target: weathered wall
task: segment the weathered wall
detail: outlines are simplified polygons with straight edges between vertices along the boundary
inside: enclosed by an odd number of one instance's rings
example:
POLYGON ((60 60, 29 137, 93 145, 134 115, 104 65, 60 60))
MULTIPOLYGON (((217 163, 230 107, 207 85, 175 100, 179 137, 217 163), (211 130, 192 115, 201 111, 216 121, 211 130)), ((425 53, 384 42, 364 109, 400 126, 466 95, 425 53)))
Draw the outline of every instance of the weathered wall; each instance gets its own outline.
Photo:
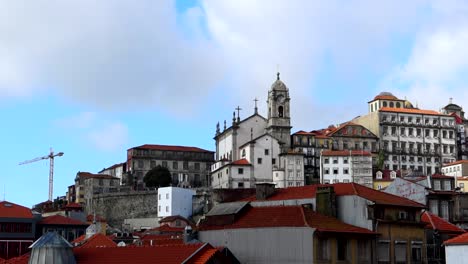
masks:
POLYGON ((158 197, 158 192, 154 190, 152 191, 124 192, 95 195, 90 204, 86 205, 85 210, 87 214, 91 214, 95 213, 104 217, 110 225, 116 228, 121 228, 125 218, 148 218, 157 217, 158 197))
POLYGON ((400 178, 396 178, 384 191, 384 192, 388 193, 409 199, 422 204, 426 204, 426 198, 427 192, 425 187, 419 184, 414 183, 400 178))

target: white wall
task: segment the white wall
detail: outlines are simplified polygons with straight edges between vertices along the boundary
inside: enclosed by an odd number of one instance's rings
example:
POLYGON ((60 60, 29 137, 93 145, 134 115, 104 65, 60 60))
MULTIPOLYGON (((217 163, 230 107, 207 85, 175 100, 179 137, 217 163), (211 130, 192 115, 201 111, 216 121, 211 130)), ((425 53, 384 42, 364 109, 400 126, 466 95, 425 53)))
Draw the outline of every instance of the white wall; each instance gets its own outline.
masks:
POLYGON ((232 151, 232 131, 229 131, 227 134, 222 136, 217 143, 218 145, 218 151, 217 155, 218 159, 227 158, 229 157, 229 153, 233 152, 232 151))
POLYGON ((467 263, 468 257, 468 245, 448 245, 446 246, 445 247, 446 259, 446 263, 449 264, 463 264, 467 263))
POLYGON ((337 199, 337 218, 343 222, 352 225, 357 226, 371 230, 373 230, 372 224, 372 220, 368 220, 367 204, 368 206, 369 201, 363 198, 356 195, 346 195, 344 196, 339 196, 335 199, 337 199))
POLYGON ((194 190, 175 187, 163 187, 158 189, 158 217, 163 217, 179 215, 187 218, 192 215, 192 197, 196 194, 194 190))
POLYGON ((207 231, 199 231, 199 240, 203 242, 207 242, 214 246, 218 246, 227 247, 241 263, 272 264, 294 263, 298 264, 313 263, 313 241, 314 229, 306 227, 278 227, 274 228, 260 228, 238 229, 231 229, 207 231))

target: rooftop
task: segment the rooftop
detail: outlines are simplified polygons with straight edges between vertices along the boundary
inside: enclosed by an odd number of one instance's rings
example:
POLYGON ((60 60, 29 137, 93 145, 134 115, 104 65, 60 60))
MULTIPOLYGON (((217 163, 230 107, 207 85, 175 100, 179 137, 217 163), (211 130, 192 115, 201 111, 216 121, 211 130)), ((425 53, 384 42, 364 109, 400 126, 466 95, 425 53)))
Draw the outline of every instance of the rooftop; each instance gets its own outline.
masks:
POLYGON ((72 241, 72 244, 78 244, 79 249, 80 248, 92 248, 101 247, 99 248, 106 247, 117 247, 117 244, 111 239, 105 235, 101 234, 102 233, 97 233, 86 239, 86 235, 83 235, 72 241))
POLYGON ((237 160, 232 162, 231 165, 245 166, 249 166, 251 165, 248 160, 244 158, 244 159, 237 160))
POLYGON ((197 147, 185 146, 162 145, 146 144, 144 145, 143 145, 131 148, 132 149, 145 149, 152 150, 171 151, 191 152, 206 152, 213 153, 213 151, 202 149, 197 147))
POLYGON ((451 239, 446 240, 444 243, 444 245, 464 245, 468 244, 468 233, 465 233, 451 239))
POLYGON ((427 211, 421 216, 421 221, 425 222, 427 224, 426 227, 430 229, 437 230, 440 232, 449 233, 462 233, 466 232, 464 230, 437 216, 427 211))
POLYGON ((451 163, 443 164, 442 168, 443 167, 455 165, 462 164, 468 164, 468 160, 459 160, 451 163))
POLYGON ((32 219, 33 217, 32 211, 29 208, 19 205, 6 201, 2 201, 1 203, 0 201, 0 218, 28 218, 32 219))
MULTIPOLYGON (((275 189, 275 193, 266 199, 267 201, 278 200, 287 200, 315 198, 316 190, 317 187, 333 187, 336 196, 352 195, 356 195, 378 204, 409 207, 425 208, 425 205, 413 201, 402 197, 383 192, 369 188, 365 186, 354 183, 337 183, 335 184, 322 184, 310 185, 299 187, 294 187, 278 189, 275 189)), ((246 201, 256 201, 255 195, 242 200, 246 201)))
POLYGON ((88 226, 88 224, 84 222, 71 218, 60 215, 52 215, 54 216, 49 216, 42 219, 38 224, 45 225, 75 225, 88 226))
POLYGON ((383 107, 378 110, 381 112, 387 112, 402 113, 415 114, 432 115, 443 116, 447 116, 449 115, 442 114, 436 111, 430 110, 415 109, 407 108, 395 108, 387 107, 383 107))
POLYGON ((96 174, 88 172, 78 172, 77 175, 77 177, 82 178, 80 177, 87 178, 91 178, 108 179, 119 179, 119 178, 106 174, 96 174))
POLYGON ((322 156, 363 156, 371 156, 371 153, 367 151, 357 150, 335 150, 337 151, 332 150, 322 151, 322 156))

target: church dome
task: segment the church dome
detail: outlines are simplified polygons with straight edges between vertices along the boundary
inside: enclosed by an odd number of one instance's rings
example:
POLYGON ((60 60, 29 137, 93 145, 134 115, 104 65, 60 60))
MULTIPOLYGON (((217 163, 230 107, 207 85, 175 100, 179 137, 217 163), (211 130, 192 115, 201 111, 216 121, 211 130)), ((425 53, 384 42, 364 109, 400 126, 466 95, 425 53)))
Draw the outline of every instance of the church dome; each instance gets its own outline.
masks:
POLYGON ((271 90, 286 90, 288 89, 286 85, 280 80, 280 74, 278 71, 277 75, 277 79, 271 86, 271 90))
POLYGON ((406 100, 405 99, 404 106, 405 104, 405 108, 411 109, 414 108, 414 107, 410 101, 406 100))
POLYGON ((384 100, 397 100, 399 99, 392 94, 393 93, 387 92, 381 92, 381 93, 377 95, 374 99, 375 100, 383 99, 384 100))

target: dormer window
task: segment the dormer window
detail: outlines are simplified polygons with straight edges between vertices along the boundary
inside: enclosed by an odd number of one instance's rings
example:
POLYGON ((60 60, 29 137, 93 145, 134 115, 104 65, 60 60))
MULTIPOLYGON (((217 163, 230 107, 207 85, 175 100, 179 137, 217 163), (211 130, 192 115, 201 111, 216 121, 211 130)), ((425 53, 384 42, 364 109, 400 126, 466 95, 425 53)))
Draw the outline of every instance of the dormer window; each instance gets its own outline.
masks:
POLYGON ((383 174, 381 173, 383 172, 379 171, 376 173, 376 179, 382 179, 383 174))
POLYGON ((390 176, 391 179, 395 179, 396 177, 396 172, 395 171, 391 171, 390 176))

